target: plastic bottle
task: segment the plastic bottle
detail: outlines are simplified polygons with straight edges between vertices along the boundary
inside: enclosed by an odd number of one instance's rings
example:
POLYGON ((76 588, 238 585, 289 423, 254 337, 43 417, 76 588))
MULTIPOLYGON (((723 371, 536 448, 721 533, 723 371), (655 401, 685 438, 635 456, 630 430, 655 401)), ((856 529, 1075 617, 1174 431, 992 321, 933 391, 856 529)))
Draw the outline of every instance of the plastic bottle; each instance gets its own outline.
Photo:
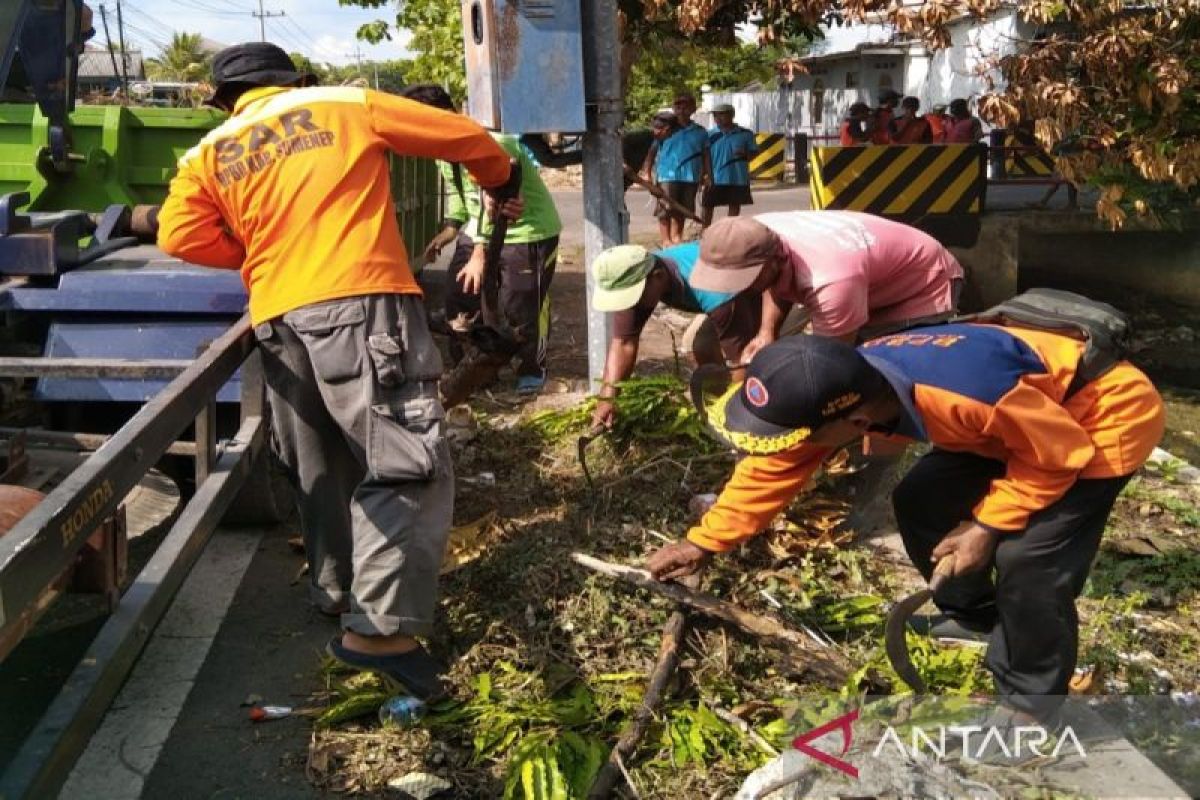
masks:
POLYGON ((398 695, 390 698, 381 705, 378 712, 379 719, 382 724, 390 724, 400 727, 409 727, 415 724, 423 717, 427 710, 426 704, 421 700, 415 697, 406 695, 398 695))

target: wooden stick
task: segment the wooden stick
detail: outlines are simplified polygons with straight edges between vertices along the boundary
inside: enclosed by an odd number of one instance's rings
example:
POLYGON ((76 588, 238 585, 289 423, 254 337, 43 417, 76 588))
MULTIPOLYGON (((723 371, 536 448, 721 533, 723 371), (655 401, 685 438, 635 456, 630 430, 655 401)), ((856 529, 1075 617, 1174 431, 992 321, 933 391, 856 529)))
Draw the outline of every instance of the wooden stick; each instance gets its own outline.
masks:
POLYGON ((695 591, 677 583, 658 582, 645 570, 607 562, 582 553, 572 553, 573 560, 589 569, 668 598, 693 610, 733 625, 744 632, 779 644, 791 655, 795 655, 806 670, 821 678, 837 682, 843 681, 850 672, 850 665, 843 656, 834 649, 819 643, 802 633, 789 628, 780 620, 772 616, 753 613, 707 593, 695 591))
POLYGON ((702 225, 704 221, 696 214, 672 198, 659 186, 644 179, 630 165, 624 165, 625 177, 633 183, 638 185, 647 190, 652 196, 668 205, 672 211, 702 225))
POLYGON ((623 773, 623 759, 632 755, 653 718, 668 683, 677 668, 680 648, 687 634, 687 614, 682 611, 675 611, 669 618, 663 630, 658 659, 652 672, 641 703, 630 722, 625 726, 607 761, 598 772, 587 795, 588 800, 603 800, 609 797, 623 773))
POLYGON ((721 719, 737 729, 765 754, 773 759, 780 753, 746 721, 729 711, 719 706, 707 702, 705 703, 712 712, 721 719))

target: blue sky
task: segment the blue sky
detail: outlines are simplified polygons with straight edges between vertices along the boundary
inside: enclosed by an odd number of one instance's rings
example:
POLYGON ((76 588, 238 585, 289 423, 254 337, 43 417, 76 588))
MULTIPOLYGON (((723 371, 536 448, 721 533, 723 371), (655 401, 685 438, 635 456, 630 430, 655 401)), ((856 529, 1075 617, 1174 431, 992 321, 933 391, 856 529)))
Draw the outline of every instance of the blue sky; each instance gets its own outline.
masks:
MULTIPOLYGON (((355 40, 355 32, 360 24, 380 18, 395 21, 395 6, 376 9, 338 6, 337 0, 262 0, 266 12, 284 12, 284 17, 271 17, 266 20, 267 39, 281 45, 290 52, 300 51, 319 63, 350 64, 355 60, 355 48, 360 46, 363 60, 405 58, 404 36, 400 36, 376 46, 355 40)), ((157 55, 162 43, 168 42, 172 31, 199 32, 207 38, 226 44, 258 40, 260 36, 259 20, 250 13, 258 11, 258 0, 121 0, 127 41, 141 47, 147 56, 157 55)), ((115 0, 86 0, 95 12, 97 36, 92 43, 104 45, 104 34, 99 12, 100 5, 106 6, 111 36, 117 38, 115 0)))

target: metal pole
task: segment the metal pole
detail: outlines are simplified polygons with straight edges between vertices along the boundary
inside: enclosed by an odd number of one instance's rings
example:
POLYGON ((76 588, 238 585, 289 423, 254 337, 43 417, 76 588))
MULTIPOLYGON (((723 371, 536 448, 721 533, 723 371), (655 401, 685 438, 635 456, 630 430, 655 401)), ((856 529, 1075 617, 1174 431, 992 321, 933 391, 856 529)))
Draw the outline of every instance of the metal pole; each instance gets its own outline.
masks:
POLYGON ((260 23, 260 42, 266 42, 265 31, 265 21, 266 17, 263 0, 259 0, 259 13, 258 15, 260 23))
POLYGON ((590 265, 602 250, 627 241, 628 218, 623 195, 623 164, 620 131, 623 121, 623 100, 621 92, 620 53, 616 0, 594 0, 581 3, 586 97, 589 112, 588 128, 583 137, 584 251, 587 293, 588 360, 591 389, 598 389, 596 384, 602 377, 612 326, 607 314, 593 310, 591 303, 594 288, 590 265))

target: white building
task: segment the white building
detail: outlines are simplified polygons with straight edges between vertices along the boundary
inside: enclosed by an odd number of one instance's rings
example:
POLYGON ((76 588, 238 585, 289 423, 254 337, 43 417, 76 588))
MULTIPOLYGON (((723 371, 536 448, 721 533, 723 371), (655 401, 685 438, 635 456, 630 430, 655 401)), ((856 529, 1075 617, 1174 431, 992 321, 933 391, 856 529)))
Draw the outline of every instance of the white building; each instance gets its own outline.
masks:
POLYGON ((834 136, 851 103, 862 102, 875 106, 882 90, 889 89, 919 98, 923 110, 962 97, 973 103, 992 88, 988 81, 1003 85, 998 73, 988 68, 997 58, 1012 53, 1036 35, 1036 27, 1021 19, 1014 8, 1003 8, 983 22, 966 16, 950 24, 951 48, 932 52, 919 42, 901 36, 888 24, 867 24, 828 29, 818 51, 797 60, 808 72, 797 70, 780 75, 777 91, 722 93, 705 93, 704 108, 723 102, 734 104, 738 123, 760 132, 806 133, 811 137, 834 136))

